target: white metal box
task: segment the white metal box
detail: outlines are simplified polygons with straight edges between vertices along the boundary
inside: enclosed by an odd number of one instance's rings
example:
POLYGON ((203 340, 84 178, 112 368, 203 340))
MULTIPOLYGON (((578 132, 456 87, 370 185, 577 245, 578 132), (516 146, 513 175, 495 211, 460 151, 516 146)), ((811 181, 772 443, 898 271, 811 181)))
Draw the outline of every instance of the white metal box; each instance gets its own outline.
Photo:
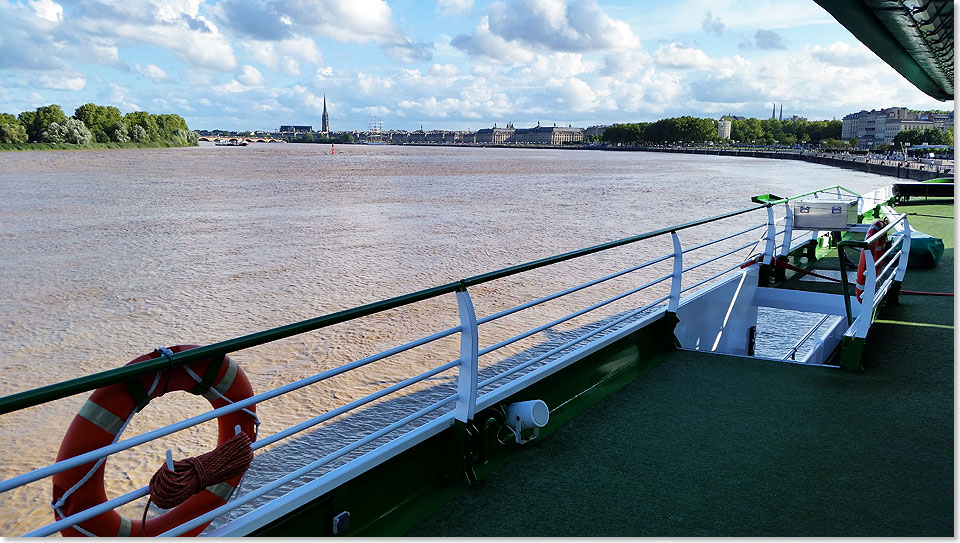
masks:
POLYGON ((793 228, 804 230, 828 230, 832 231, 845 230, 858 223, 858 215, 857 200, 817 198, 815 199, 799 200, 793 204, 793 228))

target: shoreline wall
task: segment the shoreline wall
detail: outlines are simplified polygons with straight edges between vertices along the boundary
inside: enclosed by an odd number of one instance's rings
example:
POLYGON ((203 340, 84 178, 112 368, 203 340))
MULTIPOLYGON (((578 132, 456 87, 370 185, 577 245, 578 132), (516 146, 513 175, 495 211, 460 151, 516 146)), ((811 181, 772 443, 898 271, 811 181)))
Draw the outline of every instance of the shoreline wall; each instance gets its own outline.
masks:
POLYGON ((789 160, 798 160, 830 166, 856 170, 871 173, 912 180, 923 181, 953 174, 952 170, 948 173, 931 169, 921 169, 870 163, 854 160, 846 160, 827 156, 811 155, 806 155, 798 153, 757 150, 742 150, 662 148, 638 147, 606 147, 600 149, 611 151, 627 150, 638 151, 695 154, 789 160))

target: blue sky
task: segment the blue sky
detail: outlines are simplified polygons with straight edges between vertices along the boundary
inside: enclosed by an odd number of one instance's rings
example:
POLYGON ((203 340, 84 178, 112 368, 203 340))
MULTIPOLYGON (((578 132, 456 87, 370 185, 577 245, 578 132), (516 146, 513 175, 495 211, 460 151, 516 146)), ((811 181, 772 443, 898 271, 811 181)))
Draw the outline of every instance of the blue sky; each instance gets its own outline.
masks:
POLYGON ((774 102, 783 104, 784 114, 817 119, 837 118, 860 109, 902 106, 918 109, 953 109, 953 102, 941 103, 917 91, 810 0, 679 0, 675 1, 527 0, 0 0, 4 31, 0 36, 0 111, 14 113, 57 102, 68 114, 86 102, 117 106, 124 112, 179 113, 193 129, 275 129, 282 124, 311 124, 318 128, 325 95, 333 130, 365 129, 373 116, 380 118, 385 129, 475 129, 512 122, 519 127, 542 123, 580 126, 653 120, 682 115, 717 117, 727 113, 766 118, 774 102))

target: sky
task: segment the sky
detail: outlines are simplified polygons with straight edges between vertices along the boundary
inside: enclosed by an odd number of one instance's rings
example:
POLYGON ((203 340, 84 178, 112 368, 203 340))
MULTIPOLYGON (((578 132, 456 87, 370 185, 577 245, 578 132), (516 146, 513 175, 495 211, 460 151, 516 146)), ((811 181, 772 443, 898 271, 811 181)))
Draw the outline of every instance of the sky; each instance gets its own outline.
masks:
POLYGON ((609 0, 0 0, 0 112, 17 113, 51 103, 60 104, 68 115, 85 102, 116 106, 123 112, 179 113, 192 129, 275 130, 286 123, 319 127, 325 97, 332 130, 365 130, 375 116, 386 129, 473 130, 511 122, 518 127, 551 124, 580 126, 647 121, 683 115, 717 118, 725 114, 768 118, 774 103, 783 104, 783 117, 798 115, 813 120, 839 118, 862 109, 904 106, 914 109, 953 109, 953 102, 939 102, 917 90, 860 43, 812 0, 609 0))

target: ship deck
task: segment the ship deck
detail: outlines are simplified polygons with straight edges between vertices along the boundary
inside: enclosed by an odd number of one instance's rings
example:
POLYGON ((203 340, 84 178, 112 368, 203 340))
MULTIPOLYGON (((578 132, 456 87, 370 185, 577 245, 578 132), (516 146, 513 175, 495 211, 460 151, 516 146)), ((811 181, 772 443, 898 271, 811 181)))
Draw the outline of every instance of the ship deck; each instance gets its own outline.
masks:
MULTIPOLYGON (((407 533, 413 536, 715 536, 954 536, 954 436, 953 297, 900 294, 900 305, 883 305, 866 341, 863 373, 680 350, 538 442, 501 469, 471 486, 407 533)), ((907 271, 903 290, 953 292, 953 200, 905 205, 912 227, 943 239, 946 249, 937 268, 907 271)))

